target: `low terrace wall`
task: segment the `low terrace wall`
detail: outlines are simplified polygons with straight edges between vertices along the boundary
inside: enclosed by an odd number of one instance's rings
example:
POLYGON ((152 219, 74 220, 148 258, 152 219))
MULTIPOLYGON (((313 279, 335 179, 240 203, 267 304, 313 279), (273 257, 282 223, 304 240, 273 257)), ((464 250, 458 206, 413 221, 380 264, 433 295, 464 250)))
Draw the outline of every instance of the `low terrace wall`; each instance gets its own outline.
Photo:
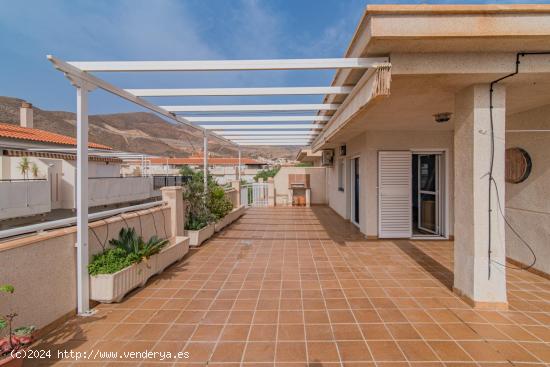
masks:
MULTIPOLYGON (((0 314, 5 314, 11 311, 17 311, 18 315, 16 325, 35 325, 40 328, 76 312, 76 226, 36 234, 0 243, 0 284, 11 284, 16 288, 13 295, 0 295, 0 314)), ((156 235, 161 238, 168 238, 179 232, 172 229, 171 223, 181 223, 181 232, 184 222, 180 187, 169 193, 170 189, 163 192, 164 205, 153 208, 119 215, 89 223, 89 240, 90 258, 107 246, 110 239, 118 236, 120 229, 124 227, 132 227, 147 240, 151 236, 156 235), (179 208, 172 210, 175 206, 174 202, 176 197, 180 197, 179 208), (181 216, 173 220, 172 216, 181 216)))

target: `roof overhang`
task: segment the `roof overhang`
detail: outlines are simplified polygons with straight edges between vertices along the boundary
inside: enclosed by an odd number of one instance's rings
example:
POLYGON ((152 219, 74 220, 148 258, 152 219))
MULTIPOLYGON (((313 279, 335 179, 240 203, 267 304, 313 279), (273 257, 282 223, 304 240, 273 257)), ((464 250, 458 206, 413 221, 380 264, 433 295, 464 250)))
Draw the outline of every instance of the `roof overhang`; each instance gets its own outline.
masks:
MULTIPOLYGON (((488 82, 514 71, 516 53, 522 51, 548 51, 550 47, 550 5, 368 5, 346 52, 345 57, 372 57, 387 56, 391 62, 392 85, 389 100, 394 99, 394 84, 400 88, 407 82, 421 87, 420 79, 439 80, 441 92, 446 93, 464 83, 488 82), (446 82, 453 86, 445 89, 446 82)), ((363 102, 359 106, 349 100, 355 95, 369 96, 364 89, 371 88, 368 83, 362 83, 371 71, 353 70, 338 70, 331 85, 355 85, 354 89, 348 96, 326 95, 322 103, 331 104, 341 103, 341 107, 335 111, 323 111, 319 114, 332 116, 319 136, 311 145, 315 150, 330 146, 331 130, 340 129, 349 122, 368 115, 372 107, 379 111, 380 98, 358 99, 363 102), (336 121, 344 115, 349 116, 344 123, 336 121)), ((527 57, 522 61, 521 72, 532 75, 547 75, 550 71, 550 57, 527 57)), ((423 94, 422 89, 417 89, 412 94, 423 94)), ((389 105, 385 101, 382 106, 389 105)))

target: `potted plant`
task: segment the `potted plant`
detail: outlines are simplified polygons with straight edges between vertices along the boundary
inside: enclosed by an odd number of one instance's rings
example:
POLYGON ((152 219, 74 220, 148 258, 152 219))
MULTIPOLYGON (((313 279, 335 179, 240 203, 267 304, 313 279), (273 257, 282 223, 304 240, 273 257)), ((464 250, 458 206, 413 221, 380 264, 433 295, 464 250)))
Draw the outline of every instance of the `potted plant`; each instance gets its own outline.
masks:
MULTIPOLYGON (((208 200, 208 196, 204 191, 203 172, 194 172, 187 184, 183 194, 184 199, 187 203, 186 211, 185 234, 189 239, 190 246, 198 246, 213 235, 215 230, 215 218, 210 211, 207 205, 208 200)), ((208 176, 208 187, 211 187, 216 183, 208 176)))
MULTIPOLYGON (((35 326, 27 326, 15 328, 13 326, 14 319, 17 317, 17 313, 11 312, 8 314, 0 317, 0 331, 7 329, 7 335, 0 339, 0 366, 7 367, 19 367, 23 365, 24 354, 19 353, 27 347, 33 340, 33 335, 35 330, 35 326)), ((2 285, 0 288, 0 293, 13 294, 15 289, 12 285, 2 285)))
POLYGON ((147 241, 137 234, 134 228, 122 228, 119 233, 118 238, 109 241, 110 247, 95 255, 89 265, 88 270, 90 275, 91 299, 104 303, 118 302, 132 289, 139 286, 143 286, 150 277, 164 270, 167 266, 181 258, 188 252, 188 239, 184 237, 178 237, 170 241, 153 236, 147 241))
POLYGON ((208 197, 207 206, 213 216, 216 220, 215 227, 215 231, 218 232, 222 230, 226 226, 230 223, 228 215, 231 211, 233 209, 233 205, 231 201, 225 194, 225 190, 220 185, 214 185, 210 190, 208 197))

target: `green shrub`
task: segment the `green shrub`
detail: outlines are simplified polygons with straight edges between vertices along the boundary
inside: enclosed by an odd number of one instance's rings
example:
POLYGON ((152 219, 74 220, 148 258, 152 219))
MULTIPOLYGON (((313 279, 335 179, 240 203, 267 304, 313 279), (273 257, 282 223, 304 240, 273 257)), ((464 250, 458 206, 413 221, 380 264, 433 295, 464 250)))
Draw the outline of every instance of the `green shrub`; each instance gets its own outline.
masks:
POLYGON ((94 255, 92 260, 88 266, 88 271, 90 275, 107 274, 113 274, 137 262, 140 258, 133 254, 128 254, 121 246, 116 248, 110 248, 101 253, 94 255))
POLYGON ((190 230, 198 230, 204 227, 210 223, 222 218, 233 209, 232 203, 226 195, 224 188, 215 182, 210 175, 207 179, 207 188, 208 192, 204 194, 204 176, 202 171, 194 173, 184 189, 184 199, 187 203, 187 211, 185 229, 190 230))
POLYGON ((269 177, 273 177, 279 172, 280 168, 281 167, 276 167, 269 169, 265 169, 259 172, 254 176, 254 180, 257 182, 259 178, 263 178, 265 182, 269 177))
POLYGON ((210 189, 207 205, 208 208, 214 217, 217 219, 223 218, 226 215, 233 209, 233 205, 231 201, 225 194, 225 190, 220 186, 216 185, 210 189))
POLYGON ((95 255, 88 267, 88 271, 90 275, 107 274, 115 273, 131 265, 142 261, 159 252, 169 241, 160 239, 156 236, 152 236, 146 243, 141 236, 138 236, 134 228, 121 228, 117 239, 112 239, 108 242, 113 247, 95 255))

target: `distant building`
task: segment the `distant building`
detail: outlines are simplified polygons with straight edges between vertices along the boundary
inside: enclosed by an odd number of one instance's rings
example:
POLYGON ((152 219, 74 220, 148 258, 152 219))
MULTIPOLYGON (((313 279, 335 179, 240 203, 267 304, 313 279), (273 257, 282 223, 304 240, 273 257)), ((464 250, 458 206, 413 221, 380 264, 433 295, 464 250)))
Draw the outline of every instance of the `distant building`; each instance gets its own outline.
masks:
MULTIPOLYGON (((152 158, 148 158, 147 165, 147 173, 153 175, 178 175, 181 167, 188 166, 195 170, 202 169, 203 165, 204 157, 198 155, 185 158, 172 158, 166 157, 152 158)), ((224 184, 237 179, 238 158, 228 157, 209 157, 208 161, 209 165, 209 172, 219 184, 224 184)), ((252 181, 254 176, 262 169, 268 165, 257 160, 243 157, 241 160, 241 165, 240 169, 241 175, 241 179, 248 181, 252 181)), ((134 171, 142 163, 136 161, 124 168, 130 172, 134 171)))

